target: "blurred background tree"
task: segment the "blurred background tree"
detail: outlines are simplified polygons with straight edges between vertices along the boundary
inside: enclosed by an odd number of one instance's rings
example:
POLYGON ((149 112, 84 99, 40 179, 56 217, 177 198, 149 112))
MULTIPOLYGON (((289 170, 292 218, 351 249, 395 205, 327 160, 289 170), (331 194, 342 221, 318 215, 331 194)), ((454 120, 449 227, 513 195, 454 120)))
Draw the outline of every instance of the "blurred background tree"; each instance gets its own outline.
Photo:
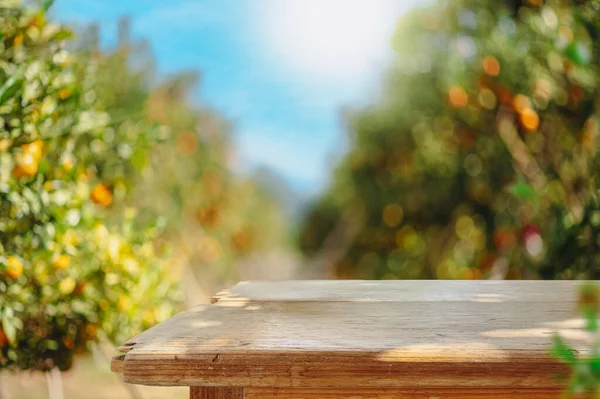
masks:
POLYGON ((408 12, 399 22, 393 45, 397 58, 385 77, 378 100, 363 109, 348 113, 347 126, 350 151, 336 168, 333 184, 307 215, 300 237, 300 246, 307 255, 327 255, 321 259, 333 275, 343 278, 545 278, 549 279, 592 278, 600 277, 598 178, 598 89, 600 42, 600 21, 597 16, 598 2, 452 0, 408 12))
POLYGON ((0 367, 44 370, 70 367, 74 352, 86 350, 88 343, 100 338, 122 340, 172 315, 181 299, 175 288, 175 282, 162 266, 163 249, 154 243, 159 231, 157 224, 146 221, 143 228, 135 227, 136 208, 118 206, 136 171, 131 155, 151 146, 159 137, 159 128, 139 118, 116 119, 98 97, 97 64, 92 58, 72 54, 64 49, 63 42, 72 35, 68 30, 47 20, 46 12, 51 3, 47 2, 43 8, 30 8, 17 4, 0 8, 1 46, 0 71, 0 275, 0 367), (119 224, 109 222, 109 215, 118 215, 119 224))
POLYGON ((200 80, 197 71, 186 71, 160 79, 155 76, 153 55, 147 41, 132 41, 127 18, 119 23, 119 42, 113 50, 100 49, 98 26, 83 28, 74 42, 71 31, 46 19, 51 1, 40 7, 15 2, 0 7, 0 367, 42 370, 70 368, 75 353, 82 352, 97 340, 122 342, 145 329, 168 318, 179 308, 184 297, 177 282, 186 281, 188 304, 206 300, 215 289, 240 278, 240 262, 251 253, 288 245, 286 220, 277 203, 253 177, 238 177, 231 172, 236 157, 230 142, 231 124, 209 107, 194 105, 191 94, 200 80))
MULTIPOLYGON (((159 240, 169 243, 170 254, 167 260, 168 268, 180 279, 188 282, 190 276, 194 282, 187 290, 188 302, 205 301, 217 287, 240 280, 239 264, 248 254, 288 245, 287 223, 277 201, 252 176, 244 177, 231 173, 236 159, 230 136, 233 126, 210 107, 195 104, 193 98, 201 75, 195 70, 184 71, 159 79, 155 76, 153 55, 147 41, 130 39, 128 18, 121 18, 119 25, 119 42, 113 51, 98 52, 98 28, 91 26, 80 41, 80 50, 98 60, 97 90, 99 101, 104 104, 113 120, 123 121, 126 126, 142 123, 161 125, 160 144, 149 143, 138 136, 127 136, 127 130, 115 133, 112 151, 124 152, 130 156, 131 162, 142 173, 131 176, 125 169, 113 173, 112 180, 120 182, 125 203, 140 209, 144 224, 158 218, 165 222, 159 240)), ((116 223, 120 217, 118 212, 111 217, 116 223)))

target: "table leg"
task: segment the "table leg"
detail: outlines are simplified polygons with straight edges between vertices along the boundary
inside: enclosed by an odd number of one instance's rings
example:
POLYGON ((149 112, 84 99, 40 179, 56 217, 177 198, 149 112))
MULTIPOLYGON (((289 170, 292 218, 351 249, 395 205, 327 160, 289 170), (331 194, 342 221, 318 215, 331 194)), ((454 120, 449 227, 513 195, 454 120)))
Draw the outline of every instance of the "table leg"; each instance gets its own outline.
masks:
POLYGON ((211 387, 192 386, 190 389, 190 399, 244 399, 244 392, 243 388, 233 387, 211 387))

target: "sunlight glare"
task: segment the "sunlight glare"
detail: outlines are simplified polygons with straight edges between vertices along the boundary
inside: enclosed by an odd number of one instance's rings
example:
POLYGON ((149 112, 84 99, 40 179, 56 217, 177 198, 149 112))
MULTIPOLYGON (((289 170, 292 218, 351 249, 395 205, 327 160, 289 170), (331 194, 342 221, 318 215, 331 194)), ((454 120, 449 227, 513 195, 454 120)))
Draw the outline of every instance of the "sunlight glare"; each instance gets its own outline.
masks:
POLYGON ((269 2, 262 13, 265 17, 263 29, 268 43, 266 50, 286 68, 296 73, 305 80, 317 79, 329 81, 333 80, 364 79, 373 73, 373 67, 381 67, 390 51, 390 42, 402 2, 395 0, 288 0, 269 2))

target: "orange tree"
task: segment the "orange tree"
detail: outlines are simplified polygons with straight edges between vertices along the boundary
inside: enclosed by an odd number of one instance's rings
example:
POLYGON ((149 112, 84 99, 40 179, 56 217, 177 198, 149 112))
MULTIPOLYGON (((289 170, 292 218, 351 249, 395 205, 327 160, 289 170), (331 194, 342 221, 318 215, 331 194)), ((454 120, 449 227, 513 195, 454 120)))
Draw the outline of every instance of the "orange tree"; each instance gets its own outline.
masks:
POLYGON ((141 178, 136 186, 135 199, 151 213, 163 212, 168 221, 165 236, 173 245, 173 262, 189 265, 196 275, 202 274, 202 284, 221 284, 227 280, 238 280, 238 262, 253 252, 268 250, 282 245, 286 237, 286 224, 282 213, 275 200, 262 190, 253 178, 242 178, 230 172, 235 153, 229 135, 232 129, 231 124, 219 116, 213 109, 195 107, 189 104, 190 89, 195 87, 196 76, 187 72, 168 79, 149 95, 147 114, 150 119, 169 127, 171 135, 167 142, 155 148, 148 160, 152 173, 141 178))
POLYGON ((395 64, 387 73, 379 100, 348 117, 350 151, 336 170, 333 184, 306 219, 300 242, 305 252, 311 255, 330 242, 341 255, 331 260, 339 277, 392 278, 596 278, 600 277, 599 237, 600 227, 598 107, 600 36, 599 1, 526 1, 452 0, 413 10, 400 20, 394 42, 395 64), (358 226, 336 243, 336 232, 349 225, 358 226))
MULTIPOLYGON (((142 171, 135 179, 126 202, 140 208, 145 217, 159 216, 165 220, 165 228, 159 238, 170 243, 171 255, 168 260, 170 269, 180 273, 184 267, 194 272, 201 287, 209 291, 229 280, 238 280, 239 262, 252 252, 268 250, 282 244, 286 238, 285 221, 274 199, 264 192, 254 179, 237 176, 231 169, 235 154, 231 141, 232 124, 208 106, 195 104, 192 99, 198 85, 199 73, 193 70, 180 72, 153 84, 153 59, 147 43, 142 40, 131 40, 126 31, 128 22, 121 20, 122 39, 114 51, 98 58, 98 98, 106 107, 113 120, 136 120, 143 117, 147 123, 156 123, 163 127, 160 133, 161 142, 148 151, 145 139, 133 136, 137 144, 131 144, 131 161, 142 171), (135 69, 131 65, 142 66, 135 69)), ((94 55, 97 45, 91 42, 87 51, 94 55)), ((117 137, 128 137, 126 132, 117 137)))
POLYGON ((137 212, 134 207, 120 208, 114 203, 123 201, 136 170, 135 159, 151 148, 159 135, 156 127, 137 115, 127 119, 115 119, 98 99, 97 60, 73 55, 64 49, 63 41, 71 36, 69 31, 46 20, 46 12, 50 2, 41 8, 33 9, 18 5, 0 7, 0 367, 46 370, 53 367, 68 368, 76 351, 85 349, 89 342, 99 337, 122 340, 149 326, 170 316, 178 299, 172 280, 162 269, 161 250, 154 243, 159 227, 148 224, 133 227, 137 212), (120 223, 108 223, 109 214, 120 223))

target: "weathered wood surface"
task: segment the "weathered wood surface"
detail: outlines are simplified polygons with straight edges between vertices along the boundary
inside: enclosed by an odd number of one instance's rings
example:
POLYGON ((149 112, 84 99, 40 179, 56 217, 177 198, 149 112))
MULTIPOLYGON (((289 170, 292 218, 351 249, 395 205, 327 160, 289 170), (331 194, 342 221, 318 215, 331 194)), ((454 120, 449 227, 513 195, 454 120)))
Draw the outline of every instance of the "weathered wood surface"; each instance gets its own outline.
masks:
POLYGON ((430 389, 426 390, 420 389, 388 388, 371 389, 367 388, 360 389, 339 389, 333 388, 313 389, 275 388, 249 388, 244 391, 244 399, 554 399, 559 399, 561 395, 561 390, 539 389, 464 389, 430 389))
POLYGON ((329 280, 313 281, 258 281, 242 282, 213 296, 211 302, 224 301, 315 301, 374 302, 470 301, 486 303, 503 302, 555 301, 559 300, 574 301, 577 296, 581 281, 547 281, 517 280, 510 281, 488 280, 477 281, 455 280, 408 280, 404 281, 390 280, 376 281, 354 280, 329 280))
POLYGON ((155 385, 186 385, 317 388, 395 387, 429 389, 451 387, 555 389, 562 385, 553 377, 566 369, 548 355, 552 332, 558 331, 579 348, 584 348, 589 338, 581 329, 583 321, 575 316, 577 282, 517 281, 484 282, 480 281, 402 281, 388 282, 332 281, 321 282, 255 283, 241 284, 218 296, 215 304, 197 306, 133 338, 122 347, 124 358, 113 361, 113 370, 122 372, 126 382, 155 385))
POLYGON ((190 388, 190 399, 245 399, 244 392, 243 388, 227 387, 202 387, 194 386, 190 388))

